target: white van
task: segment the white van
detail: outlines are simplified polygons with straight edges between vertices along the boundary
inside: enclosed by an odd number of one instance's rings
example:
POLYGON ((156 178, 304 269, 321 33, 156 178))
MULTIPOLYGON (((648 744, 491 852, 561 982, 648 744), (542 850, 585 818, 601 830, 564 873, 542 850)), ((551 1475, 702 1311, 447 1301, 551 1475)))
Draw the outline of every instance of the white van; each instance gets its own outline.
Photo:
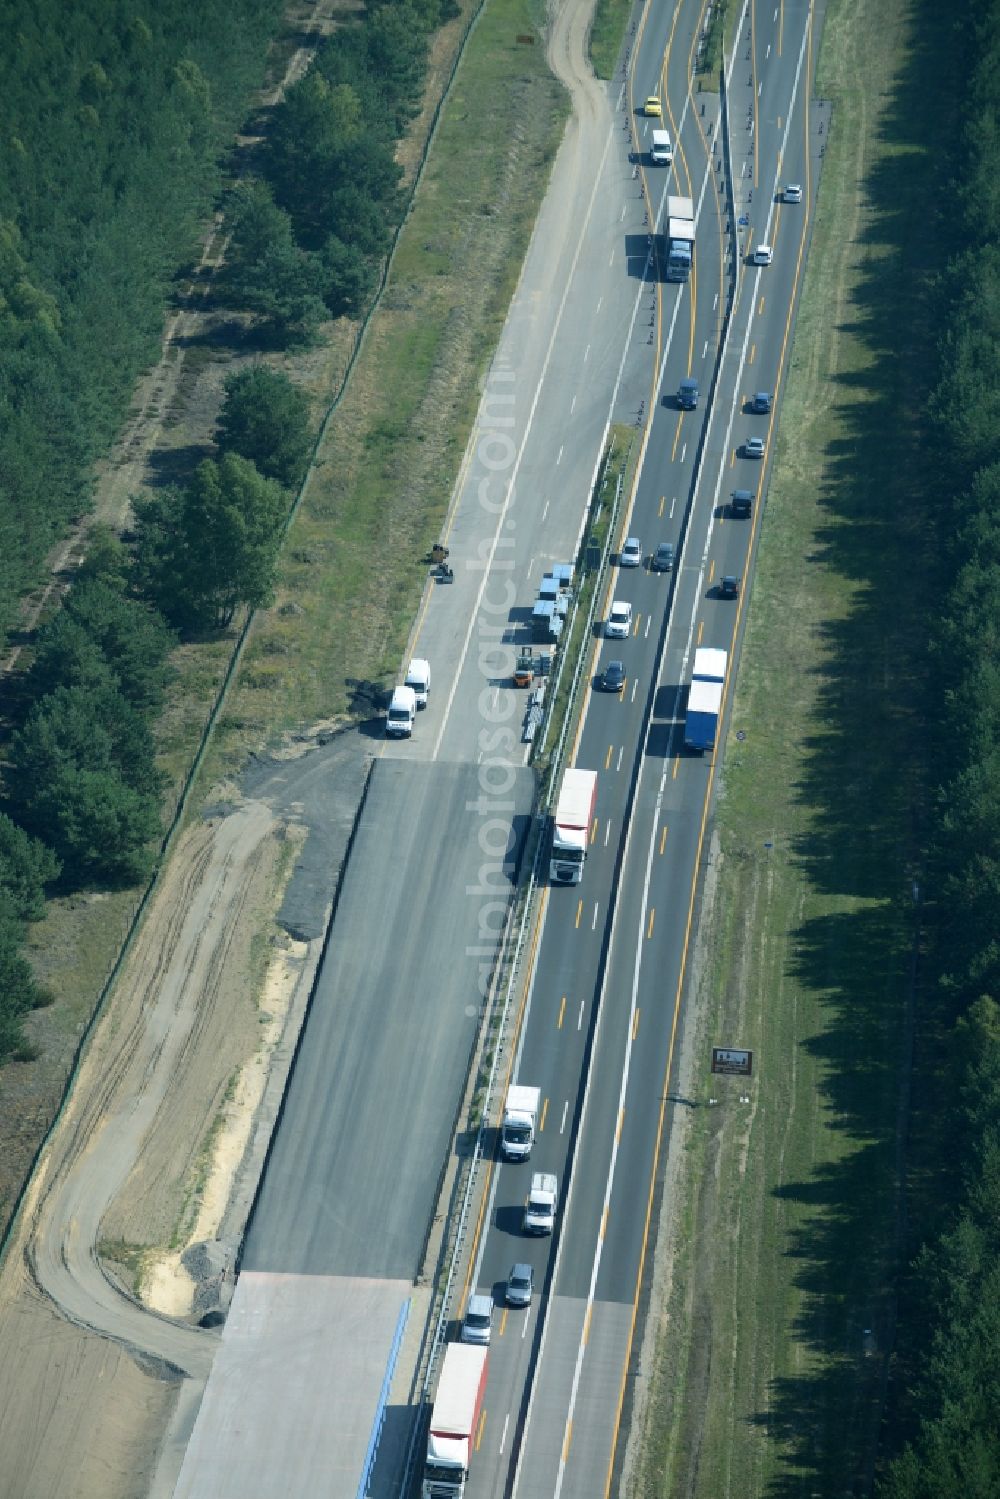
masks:
POLYGON ((612 604, 605 625, 605 635, 610 638, 626 638, 631 634, 632 620, 632 607, 629 602, 616 600, 612 604))
POLYGON ((431 679, 431 672, 429 663, 426 659, 414 658, 410 663, 405 680, 405 685, 413 689, 418 710, 427 706, 428 697, 431 679))
POLYGON ((665 130, 653 130, 651 138, 651 160, 653 164, 662 164, 669 165, 673 159, 673 148, 669 132, 665 130))
POLYGON ((394 688, 388 711, 386 723, 386 735, 390 737, 406 737, 412 735, 416 711, 416 697, 413 688, 405 685, 394 688))

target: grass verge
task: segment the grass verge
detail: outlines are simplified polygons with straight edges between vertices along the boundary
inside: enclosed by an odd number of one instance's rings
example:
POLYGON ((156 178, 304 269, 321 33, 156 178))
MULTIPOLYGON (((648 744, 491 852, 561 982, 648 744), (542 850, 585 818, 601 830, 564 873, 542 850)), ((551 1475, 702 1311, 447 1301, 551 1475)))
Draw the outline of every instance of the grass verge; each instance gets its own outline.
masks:
POLYGON ((287 546, 278 605, 258 625, 213 754, 210 772, 238 761, 266 726, 321 721, 340 715, 372 716, 399 662, 426 577, 425 555, 439 533, 477 409, 481 383, 506 316, 565 119, 565 96, 546 68, 543 48, 517 40, 534 33, 537 16, 528 0, 500 0, 486 8, 473 34, 439 125, 434 150, 398 246, 389 283, 344 401, 335 414, 287 546))
POLYGON ((606 80, 611 79, 621 49, 626 27, 631 10, 631 0, 597 0, 589 41, 590 62, 597 77, 606 80))
POLYGON ((713 0, 707 26, 703 33, 703 43, 696 54, 695 76, 713 88, 717 86, 721 71, 727 41, 735 27, 738 16, 739 7, 734 7, 737 14, 733 15, 729 0, 713 0))
MULTIPOLYGON (((550 768, 551 758, 559 742, 568 714, 575 709, 571 697, 576 663, 581 652, 587 653, 593 629, 590 612, 596 593, 606 578, 612 527, 617 525, 622 507, 622 496, 629 492, 638 459, 635 427, 618 423, 611 426, 599 478, 592 497, 589 518, 579 556, 574 560, 579 581, 572 630, 559 648, 564 661, 554 704, 550 705, 546 720, 544 745, 534 760, 535 770, 543 777, 550 768), (591 552, 604 558, 604 565, 592 569, 586 565, 591 552)), ((588 688, 587 678, 578 683, 578 694, 588 688)))
POLYGON ((718 811, 714 890, 699 944, 692 1125, 668 1215, 673 1249, 668 1305, 653 1308, 658 1328, 654 1391, 647 1406, 638 1492, 645 1496, 837 1496, 871 1490, 895 1315, 894 1283, 900 1249, 900 1192, 918 920, 912 896, 934 768, 922 757, 930 711, 922 688, 938 554, 934 500, 922 475, 920 426, 934 369, 933 273, 921 228, 929 198, 945 189, 935 174, 934 133, 949 116, 948 23, 924 4, 838 0, 828 8, 817 92, 833 104, 816 223, 785 397, 732 721, 718 811), (753 1084, 705 1077, 707 1047, 720 1042, 754 1048, 753 1084))

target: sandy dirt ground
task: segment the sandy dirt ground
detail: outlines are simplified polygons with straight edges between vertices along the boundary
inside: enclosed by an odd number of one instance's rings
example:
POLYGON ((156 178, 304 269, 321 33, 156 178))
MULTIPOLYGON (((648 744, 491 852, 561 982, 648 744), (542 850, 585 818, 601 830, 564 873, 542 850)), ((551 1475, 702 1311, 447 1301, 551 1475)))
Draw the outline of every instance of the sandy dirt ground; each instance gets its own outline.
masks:
POLYGON ((151 1490, 164 1433, 189 1425, 218 1344, 218 1325, 232 1292, 232 1269, 299 1032, 370 760, 363 736, 323 734, 256 762, 244 779, 244 790, 222 786, 211 808, 179 838, 80 1065, 77 1079, 34 1177, 0 1273, 0 1496, 46 1499, 55 1493, 87 1499, 137 1499, 151 1490))
POLYGON ((36 1178, 0 1279, 0 1493, 24 1495, 144 1494, 151 1453, 138 1460, 168 1413, 181 1371, 201 1378, 208 1372, 217 1334, 151 1315, 109 1278, 97 1255, 98 1244, 114 1236, 139 1247, 169 1240, 191 1186, 193 1164, 213 1131, 232 1075, 257 1054, 261 1038, 249 952, 254 925, 246 916, 273 907, 280 848, 271 811, 253 802, 217 824, 196 825, 180 842, 81 1067, 77 1082, 36 1178))

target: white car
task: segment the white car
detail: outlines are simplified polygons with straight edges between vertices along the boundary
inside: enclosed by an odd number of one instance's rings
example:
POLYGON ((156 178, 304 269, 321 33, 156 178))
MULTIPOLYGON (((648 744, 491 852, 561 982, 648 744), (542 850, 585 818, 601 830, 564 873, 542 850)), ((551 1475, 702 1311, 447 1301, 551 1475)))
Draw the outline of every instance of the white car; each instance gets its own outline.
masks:
POLYGON ((797 184, 788 184, 784 187, 783 196, 783 201, 788 204, 798 204, 802 202, 803 192, 801 185, 797 184))
POLYGON ((640 540, 632 536, 626 540, 622 548, 619 559, 619 566, 625 568, 640 567, 642 560, 642 549, 640 540))
POLYGON ((765 446, 764 439, 758 436, 746 437, 744 444, 744 456, 748 458, 763 458, 765 451, 765 446))
POLYGON ((616 600, 612 603, 605 626, 605 634, 610 638, 626 638, 630 635, 632 626, 632 607, 630 603, 616 600))
POLYGON ((757 266, 771 266, 773 258, 773 250, 768 244, 760 244, 754 250, 751 259, 751 263, 757 266))

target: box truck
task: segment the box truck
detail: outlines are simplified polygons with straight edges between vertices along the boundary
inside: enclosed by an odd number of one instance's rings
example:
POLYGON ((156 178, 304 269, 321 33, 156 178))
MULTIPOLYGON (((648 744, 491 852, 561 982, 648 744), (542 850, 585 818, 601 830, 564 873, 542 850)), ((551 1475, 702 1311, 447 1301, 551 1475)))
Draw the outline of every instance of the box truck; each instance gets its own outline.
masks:
POLYGON ((597 790, 597 772, 572 768, 564 771, 553 819, 550 864, 550 878, 554 883, 580 883, 590 837, 590 830, 595 811, 597 790))
POLYGON ((413 658, 409 665, 404 684, 413 690, 415 696, 417 709, 426 708, 430 689, 431 673, 429 662, 423 658, 413 658))
POLYGON ((669 195, 667 202, 667 220, 665 280, 673 282, 682 282, 688 279, 692 267, 695 235, 693 200, 688 197, 669 195))
POLYGON ((514 1084, 508 1090, 501 1134, 501 1152, 508 1160, 526 1160, 529 1156, 535 1137, 540 1106, 541 1088, 514 1084))
POLYGON ((689 690, 685 724, 685 746, 696 751, 710 750, 715 746, 722 705, 723 683, 704 681, 692 681, 689 690))
POLYGON ((423 1479, 422 1499, 455 1499, 463 1493, 468 1475, 486 1385, 488 1354, 486 1347, 458 1342, 447 1346, 432 1410, 423 1479))

